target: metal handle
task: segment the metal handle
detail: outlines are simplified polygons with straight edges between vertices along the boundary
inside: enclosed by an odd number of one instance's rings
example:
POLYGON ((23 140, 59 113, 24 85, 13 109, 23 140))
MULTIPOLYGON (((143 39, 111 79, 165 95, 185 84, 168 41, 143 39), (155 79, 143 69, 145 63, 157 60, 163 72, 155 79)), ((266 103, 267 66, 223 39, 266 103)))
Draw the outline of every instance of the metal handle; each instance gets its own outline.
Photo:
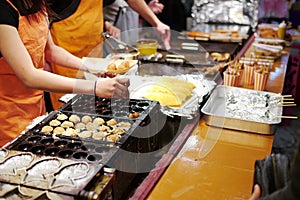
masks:
POLYGON ((103 32, 102 35, 106 40, 108 45, 110 46, 110 49, 111 47, 114 52, 117 49, 110 43, 109 39, 113 40, 121 49, 126 49, 124 50, 132 51, 132 50, 136 51, 137 50, 133 47, 118 39, 113 37, 108 33, 107 32, 103 32))

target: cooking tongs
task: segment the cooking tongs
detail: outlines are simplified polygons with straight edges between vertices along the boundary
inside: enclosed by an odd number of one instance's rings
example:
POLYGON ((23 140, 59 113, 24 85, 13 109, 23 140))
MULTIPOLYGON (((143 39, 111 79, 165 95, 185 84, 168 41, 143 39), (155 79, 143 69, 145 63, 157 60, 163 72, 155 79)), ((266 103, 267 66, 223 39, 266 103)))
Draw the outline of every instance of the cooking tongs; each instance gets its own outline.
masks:
POLYGON ((114 53, 126 53, 137 52, 139 51, 135 48, 116 38, 112 37, 109 33, 105 32, 103 32, 102 35, 106 42, 113 52, 114 53))

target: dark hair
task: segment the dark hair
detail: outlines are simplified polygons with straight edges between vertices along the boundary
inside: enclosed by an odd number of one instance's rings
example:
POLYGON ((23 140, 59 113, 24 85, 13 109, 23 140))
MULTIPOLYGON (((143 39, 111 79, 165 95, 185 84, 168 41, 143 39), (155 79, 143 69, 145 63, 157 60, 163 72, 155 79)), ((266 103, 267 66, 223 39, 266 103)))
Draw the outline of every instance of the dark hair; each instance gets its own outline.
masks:
POLYGON ((33 14, 37 12, 41 12, 45 14, 47 13, 49 16, 50 17, 57 15, 50 9, 50 8, 47 3, 47 0, 17 0, 13 1, 18 8, 20 13, 21 13, 24 15, 28 16, 29 20, 32 16, 30 15, 33 14))

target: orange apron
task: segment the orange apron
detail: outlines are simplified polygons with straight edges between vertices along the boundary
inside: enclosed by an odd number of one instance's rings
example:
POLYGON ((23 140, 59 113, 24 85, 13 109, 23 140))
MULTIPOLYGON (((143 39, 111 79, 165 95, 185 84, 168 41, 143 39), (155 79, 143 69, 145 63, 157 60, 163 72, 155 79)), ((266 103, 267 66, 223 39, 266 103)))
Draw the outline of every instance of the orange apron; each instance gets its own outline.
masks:
MULTIPOLYGON (((45 109, 43 95, 43 91, 30 89, 26 88, 11 69, 2 57, 0 60, 0 146, 1 146, 10 141, 21 133, 33 119, 45 113, 45 109)), ((30 55, 35 67, 42 70, 44 67, 44 52, 47 40, 48 26, 45 15, 41 13, 37 13, 36 16, 38 20, 32 20, 29 22, 26 17, 19 14, 19 25, 18 32, 22 41, 30 55)), ((18 11, 9 0, 7 1, 18 11)))
MULTIPOLYGON (((88 56, 94 51, 96 46, 102 42, 101 34, 103 30, 103 21, 102 0, 81 0, 81 1, 76 11, 71 16, 58 22, 54 22, 51 27, 50 30, 54 43, 70 52, 74 55, 81 58, 88 56)), ((84 78, 83 73, 73 69, 68 69, 57 65, 51 64, 52 72, 58 74, 69 77, 76 78, 84 78)), ((64 105, 57 100, 64 94, 50 93, 52 103, 54 110, 55 110, 64 105)))

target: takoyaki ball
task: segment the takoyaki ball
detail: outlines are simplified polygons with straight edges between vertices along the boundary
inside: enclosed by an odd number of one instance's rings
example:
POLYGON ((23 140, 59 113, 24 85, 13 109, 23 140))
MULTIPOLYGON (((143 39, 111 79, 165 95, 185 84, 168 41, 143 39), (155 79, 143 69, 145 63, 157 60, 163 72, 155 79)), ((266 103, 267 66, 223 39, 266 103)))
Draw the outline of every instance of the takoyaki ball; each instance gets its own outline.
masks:
POLYGON ((93 132, 92 138, 95 139, 100 140, 105 138, 107 134, 108 133, 102 132, 95 132, 94 134, 93 132))
POLYGON ((86 115, 82 117, 81 122, 85 123, 86 125, 88 122, 92 122, 92 118, 89 116, 86 115))
POLYGON ((99 127, 99 125, 95 123, 89 122, 86 124, 86 129, 89 131, 93 131, 98 129, 99 127))
POLYGON ((53 121, 52 119, 49 123, 49 125, 55 127, 60 125, 61 123, 59 120, 55 119, 53 121))
POLYGON ((64 121, 61 125, 61 127, 65 128, 69 128, 74 127, 74 126, 73 122, 68 121, 64 121))
POLYGON ((117 125, 117 127, 127 130, 131 127, 131 124, 128 122, 121 121, 123 122, 119 122, 117 125))
POLYGON ((117 135, 113 134, 107 136, 107 141, 114 142, 116 142, 119 138, 117 135))
POLYGON ((81 131, 83 132, 79 132, 78 135, 79 137, 84 138, 90 138, 92 136, 92 132, 90 131, 81 131))
POLYGON ((134 112, 129 114, 129 118, 134 119, 134 118, 138 118, 139 117, 139 113, 138 112, 134 112))
POLYGON ((111 119, 107 121, 107 125, 109 126, 113 126, 117 125, 117 121, 115 119, 111 119))
POLYGON ((86 128, 86 125, 84 123, 80 122, 76 124, 75 125, 75 129, 80 130, 82 130, 86 128))
POLYGON ((99 125, 103 125, 105 122, 106 121, 102 118, 98 117, 94 119, 93 122, 94 123, 99 125))
POLYGON ((125 130, 121 128, 114 128, 112 131, 112 133, 121 135, 125 133, 125 130))
POLYGON ((67 128, 65 132, 62 134, 66 136, 76 137, 78 134, 78 133, 74 128, 67 128))
POLYGON ((59 114, 56 119, 62 121, 68 119, 68 116, 64 114, 59 114))
POLYGON ((72 115, 69 117, 69 121, 74 123, 75 124, 79 122, 80 122, 80 117, 77 115, 72 115))
POLYGON ((109 71, 113 71, 117 70, 117 67, 115 63, 110 63, 107 67, 108 72, 109 71))
POLYGON ((118 66, 118 70, 125 70, 130 68, 130 64, 129 61, 124 61, 118 66))
POLYGON ((53 133, 57 135, 63 134, 65 131, 66 130, 62 127, 56 127, 55 129, 54 127, 53 133))
POLYGON ((44 133, 49 133, 53 131, 53 127, 51 126, 44 126, 43 128, 42 126, 41 132, 44 133))
POLYGON ((102 132, 111 132, 111 131, 110 127, 103 125, 99 127, 99 130, 102 132))

